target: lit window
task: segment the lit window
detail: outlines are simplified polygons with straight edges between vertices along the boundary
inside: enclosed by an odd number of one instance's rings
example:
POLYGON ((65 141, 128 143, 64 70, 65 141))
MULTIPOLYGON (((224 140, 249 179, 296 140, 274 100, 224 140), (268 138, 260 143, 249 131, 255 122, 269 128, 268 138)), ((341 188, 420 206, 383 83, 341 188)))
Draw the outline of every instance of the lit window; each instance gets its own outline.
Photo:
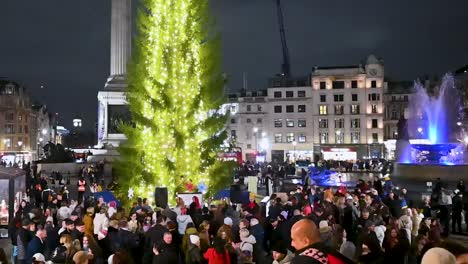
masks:
POLYGON ((327 109, 328 111, 328 109, 327 105, 320 105, 319 108, 319 114, 322 115, 327 115, 328 113, 327 109))
POLYGON ((294 141, 295 137, 294 138, 294 133, 287 133, 287 138, 286 138, 288 143, 290 143, 294 141))
POLYGON ((292 119, 286 119, 286 127, 294 127, 294 120, 292 119))

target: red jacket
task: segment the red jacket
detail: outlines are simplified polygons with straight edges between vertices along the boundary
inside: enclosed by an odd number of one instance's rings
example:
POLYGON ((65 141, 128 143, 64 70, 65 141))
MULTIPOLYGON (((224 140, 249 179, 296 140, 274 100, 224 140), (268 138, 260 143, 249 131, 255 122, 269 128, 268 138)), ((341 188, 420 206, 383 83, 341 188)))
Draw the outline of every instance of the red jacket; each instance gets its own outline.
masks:
POLYGON ((208 260, 208 264, 230 264, 230 259, 229 254, 227 250, 225 251, 224 255, 219 254, 214 248, 209 248, 204 254, 204 258, 208 260))

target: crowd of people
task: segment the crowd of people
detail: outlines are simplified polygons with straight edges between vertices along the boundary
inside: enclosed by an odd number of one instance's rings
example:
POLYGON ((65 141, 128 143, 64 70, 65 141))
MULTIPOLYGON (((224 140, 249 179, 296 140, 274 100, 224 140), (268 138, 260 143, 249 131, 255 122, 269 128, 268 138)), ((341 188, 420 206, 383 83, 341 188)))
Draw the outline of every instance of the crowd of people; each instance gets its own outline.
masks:
MULTIPOLYGON (((203 203, 196 195, 188 205, 180 198, 176 198, 176 207, 154 208, 147 199, 137 198, 131 207, 126 208, 115 201, 105 201, 103 197, 94 200, 87 196, 94 176, 82 171, 76 186, 69 186, 77 189, 77 197, 54 194, 22 201, 10 224, 9 233, 13 246, 12 263, 145 263, 226 264, 272 263, 276 264, 301 263, 425 263, 468 263, 468 250, 465 246, 447 238, 451 232, 461 232, 462 215, 464 207, 465 184, 461 181, 451 194, 439 180, 434 186, 432 196, 419 202, 409 199, 406 189, 395 189, 390 182, 376 181, 370 184, 360 180, 355 189, 319 187, 314 185, 298 185, 295 191, 288 193, 276 193, 271 195, 268 204, 258 204, 255 195, 251 194, 248 201, 240 204, 233 204, 227 199, 203 203), (80 186, 84 186, 85 190, 80 196, 80 186), (87 182, 81 185, 80 180, 87 182)), ((40 182, 46 190, 50 182, 43 178, 40 182)))

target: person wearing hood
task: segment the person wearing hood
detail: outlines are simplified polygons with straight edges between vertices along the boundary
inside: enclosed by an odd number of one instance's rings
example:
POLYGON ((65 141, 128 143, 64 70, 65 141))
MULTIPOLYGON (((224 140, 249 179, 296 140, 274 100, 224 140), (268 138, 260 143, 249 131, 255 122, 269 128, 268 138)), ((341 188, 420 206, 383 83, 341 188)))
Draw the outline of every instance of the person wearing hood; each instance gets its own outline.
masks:
POLYGON ((188 216, 187 213, 187 211, 185 207, 181 207, 183 208, 180 208, 180 215, 178 215, 176 219, 177 221, 178 227, 178 231, 181 237, 182 236, 186 233, 185 232, 186 228, 188 223, 193 223, 193 221, 189 214, 188 216))
POLYGON ((250 234, 249 230, 246 228, 244 228, 239 231, 240 240, 241 238, 241 243, 239 243, 239 249, 242 263, 253 263, 253 253, 254 245, 256 244, 256 240, 254 236, 250 234))

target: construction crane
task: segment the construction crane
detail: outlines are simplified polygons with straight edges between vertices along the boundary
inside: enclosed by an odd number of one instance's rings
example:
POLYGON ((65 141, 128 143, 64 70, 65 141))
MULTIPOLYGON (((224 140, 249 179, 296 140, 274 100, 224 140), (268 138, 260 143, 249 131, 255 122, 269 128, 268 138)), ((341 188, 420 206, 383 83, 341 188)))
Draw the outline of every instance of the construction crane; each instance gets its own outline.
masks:
POLYGON ((278 21, 280 32, 280 36, 281 40, 283 57, 283 61, 281 69, 281 75, 287 78, 291 77, 291 70, 290 63, 289 52, 286 39, 284 24, 284 19, 281 4, 281 0, 276 0, 277 9, 278 21))

